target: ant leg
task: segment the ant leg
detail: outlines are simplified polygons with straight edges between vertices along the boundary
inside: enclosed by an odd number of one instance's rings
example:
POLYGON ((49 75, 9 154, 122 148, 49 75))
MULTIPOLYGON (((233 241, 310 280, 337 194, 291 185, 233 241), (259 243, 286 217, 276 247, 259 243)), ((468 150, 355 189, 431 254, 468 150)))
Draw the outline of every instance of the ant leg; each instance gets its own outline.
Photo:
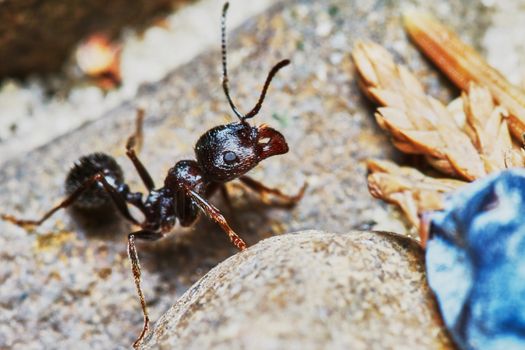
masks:
POLYGON ((145 167, 142 163, 138 158, 133 147, 134 146, 129 147, 129 143, 126 147, 126 153, 128 157, 132 162, 141 179, 146 187, 148 191, 152 191, 155 187, 154 181, 149 173, 145 167))
POLYGON ((136 154, 135 148, 137 148, 139 153, 142 147, 143 141, 143 133, 142 128, 144 116, 144 110, 138 108, 137 115, 136 124, 136 128, 135 133, 128 138, 126 145, 126 154, 133 164, 140 177, 147 189, 149 191, 153 190, 155 186, 153 180, 151 176, 136 154))
POLYGON ((220 225, 222 229, 226 232, 229 237, 231 241, 239 250, 243 250, 247 247, 245 242, 237 235, 229 225, 224 217, 216 207, 209 203, 197 193, 191 189, 187 189, 187 193, 199 208, 211 219, 220 225))
POLYGON ((140 223, 133 217, 129 211, 127 204, 125 200, 119 192, 113 186, 109 184, 103 174, 99 173, 94 176, 95 181, 99 181, 103 186, 106 192, 108 192, 113 201, 117 208, 124 217, 136 225, 140 225, 140 223))
POLYGON ((235 213, 234 212, 234 209, 232 203, 231 198, 229 194, 228 190, 225 184, 222 184, 220 187, 220 192, 227 207, 231 214, 235 213))
POLYGON ((238 179, 248 187, 259 194, 264 201, 267 195, 271 195, 276 197, 282 202, 278 203, 271 203, 277 205, 281 205, 285 207, 291 207, 298 203, 297 202, 301 200, 307 187, 307 183, 304 184, 297 194, 291 196, 283 193, 278 189, 270 188, 259 182, 247 176, 242 176, 238 179))
POLYGON ((135 123, 135 130, 133 134, 129 137, 127 141, 127 145, 131 145, 131 147, 135 148, 137 153, 140 153, 142 149, 144 137, 143 132, 143 127, 145 112, 143 108, 137 108, 136 118, 135 123))
POLYGON ((1 219, 22 227, 31 226, 39 226, 56 212, 61 209, 66 208, 75 202, 81 194, 96 182, 100 182, 103 186, 106 192, 108 192, 118 209, 126 218, 135 224, 139 224, 131 215, 125 202, 116 189, 108 183, 102 173, 96 174, 85 182, 71 194, 60 203, 54 207, 37 220, 31 220, 19 219, 14 216, 7 214, 0 214, 1 219))
POLYGON ((133 342, 133 347, 137 348, 142 341, 149 329, 149 317, 145 300, 141 285, 141 269, 137 251, 135 243, 135 239, 139 239, 151 241, 157 240, 163 237, 162 233, 144 230, 141 230, 128 234, 128 254, 131 264, 132 272, 136 288, 140 301, 144 318, 143 328, 138 338, 133 342))

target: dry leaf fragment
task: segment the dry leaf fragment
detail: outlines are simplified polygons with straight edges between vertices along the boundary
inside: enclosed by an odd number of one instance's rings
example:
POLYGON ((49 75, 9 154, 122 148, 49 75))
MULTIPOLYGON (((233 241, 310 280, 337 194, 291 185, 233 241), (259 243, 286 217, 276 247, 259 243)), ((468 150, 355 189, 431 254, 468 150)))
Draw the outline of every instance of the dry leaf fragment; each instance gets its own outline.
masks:
POLYGON ((422 86, 408 69, 395 64, 391 55, 379 45, 369 42, 358 42, 352 54, 360 77, 361 86, 371 98, 384 107, 379 109, 375 116, 380 126, 392 134, 395 145, 405 152, 424 155, 433 160, 431 164, 441 171, 450 175, 468 180, 472 180, 486 174, 483 161, 470 139, 455 121, 454 117, 441 102, 426 94, 422 86))
POLYGON ((444 196, 448 193, 466 184, 467 182, 451 179, 430 177, 411 167, 401 167, 390 161, 380 160, 368 160, 367 165, 369 171, 368 180, 368 184, 370 192, 373 196, 394 204, 398 205, 406 216, 408 220, 414 227, 418 228, 421 214, 427 211, 441 209, 443 205, 444 196))
POLYGON ((485 60, 471 47, 462 42, 454 32, 437 21, 427 14, 415 12, 410 12, 403 17, 406 29, 412 39, 425 54, 462 90, 467 90, 471 82, 487 87, 496 101, 509 111, 509 129, 515 137, 521 140, 522 135, 525 131, 525 94, 519 89, 511 84, 496 70, 487 64, 485 60))
POLYGON ((495 105, 488 89, 479 87, 471 83, 468 92, 462 92, 462 98, 467 125, 471 131, 470 136, 472 141, 478 150, 488 173, 505 169, 510 166, 521 166, 525 163, 523 157, 518 145, 513 143, 508 127, 506 118, 507 112, 501 107, 495 105), (509 157, 512 161, 509 165, 509 157))
MULTIPOLYGON (((394 146, 406 153, 423 155, 430 165, 444 174, 470 181, 484 176, 489 173, 511 167, 525 167, 525 150, 521 147, 523 140, 518 142, 512 139, 509 127, 508 110, 496 104, 489 89, 478 86, 472 82, 465 83, 469 89, 446 107, 439 101, 426 94, 422 86, 408 69, 395 63, 391 55, 377 44, 360 42, 355 47, 353 56, 360 78, 359 83, 365 94, 380 105, 375 115, 380 127, 390 133, 394 146)), ((429 177, 410 167, 400 167, 390 162, 374 161, 368 163, 369 172, 368 180, 370 193, 374 196, 399 206, 414 227, 424 227, 421 221, 423 213, 442 209, 444 196, 448 193, 466 184, 466 182, 449 179, 429 177)), ((420 230, 424 242, 425 230, 420 230)))

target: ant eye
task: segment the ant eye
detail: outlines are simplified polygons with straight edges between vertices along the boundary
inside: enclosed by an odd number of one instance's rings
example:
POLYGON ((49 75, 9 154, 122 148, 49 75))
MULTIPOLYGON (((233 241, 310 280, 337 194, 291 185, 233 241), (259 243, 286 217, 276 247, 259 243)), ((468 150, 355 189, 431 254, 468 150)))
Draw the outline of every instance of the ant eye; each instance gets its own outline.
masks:
POLYGON ((223 153, 223 159, 226 163, 231 165, 232 164, 236 162, 237 162, 238 159, 236 154, 234 152, 230 151, 227 151, 223 153))

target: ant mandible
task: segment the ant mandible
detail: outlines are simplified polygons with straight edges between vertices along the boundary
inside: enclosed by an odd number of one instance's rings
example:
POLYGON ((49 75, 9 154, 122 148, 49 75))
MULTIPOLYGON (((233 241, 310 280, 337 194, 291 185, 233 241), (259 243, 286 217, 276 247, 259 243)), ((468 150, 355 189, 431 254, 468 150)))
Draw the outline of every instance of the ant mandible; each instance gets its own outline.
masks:
POLYGON ((221 20, 222 65, 223 73, 222 87, 231 108, 240 121, 214 127, 201 136, 195 146, 196 160, 181 160, 170 169, 164 181, 164 186, 156 189, 153 179, 137 155, 136 148, 140 148, 142 141, 141 127, 143 112, 139 111, 137 122, 137 131, 128 140, 126 146, 126 154, 131 161, 148 191, 148 196, 144 200, 141 192, 131 192, 128 185, 124 182, 122 171, 116 162, 111 156, 101 153, 95 153, 82 157, 69 172, 65 184, 67 197, 38 220, 24 220, 5 214, 0 215, 2 219, 23 227, 40 225, 60 209, 71 206, 81 209, 100 208, 112 202, 124 217, 141 229, 128 235, 128 252, 132 267, 132 271, 144 318, 143 330, 132 346, 137 347, 149 329, 149 318, 143 293, 141 287, 141 271, 135 241, 136 239, 152 241, 158 240, 170 232, 178 220, 182 226, 191 226, 196 220, 200 210, 219 225, 227 234, 233 244, 240 250, 246 249, 246 243, 234 232, 218 209, 206 200, 218 190, 227 195, 226 182, 238 179, 245 185, 261 195, 272 195, 279 199, 282 205, 292 206, 302 198, 306 185, 294 196, 285 195, 278 189, 269 188, 244 174, 268 157, 288 153, 288 145, 280 132, 263 124, 257 127, 250 126, 247 120, 256 116, 261 107, 272 79, 279 70, 289 64, 290 60, 282 60, 270 70, 256 105, 247 114, 240 113, 229 95, 226 53, 226 16, 229 4, 224 3, 221 20), (132 216, 128 208, 128 204, 137 208, 144 214, 144 220, 140 222, 132 216))

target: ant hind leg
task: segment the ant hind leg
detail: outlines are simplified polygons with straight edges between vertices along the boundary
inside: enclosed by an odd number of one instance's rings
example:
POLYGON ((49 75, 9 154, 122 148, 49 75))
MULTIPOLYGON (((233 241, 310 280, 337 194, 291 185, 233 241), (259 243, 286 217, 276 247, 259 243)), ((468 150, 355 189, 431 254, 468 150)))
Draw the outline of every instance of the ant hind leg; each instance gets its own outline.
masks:
POLYGON ((132 347, 137 348, 139 346, 149 329, 149 324, 150 322, 144 295, 141 286, 141 269, 137 251, 135 243, 135 239, 154 241, 163 237, 162 233, 145 230, 141 230, 128 234, 128 254, 131 264, 132 272, 137 292, 139 297, 144 318, 143 328, 138 338, 134 342, 132 347))
POLYGON ((44 214, 41 218, 36 220, 20 219, 8 214, 0 214, 0 219, 10 222, 18 226, 25 228, 29 226, 39 226, 56 212, 61 209, 66 208, 74 203, 80 196, 83 193, 88 189, 96 182, 102 183, 105 191, 108 192, 111 198, 119 210, 127 219, 136 224, 139 224, 131 215, 128 209, 125 201, 114 187, 109 184, 102 173, 97 173, 86 181, 61 202, 44 214))

